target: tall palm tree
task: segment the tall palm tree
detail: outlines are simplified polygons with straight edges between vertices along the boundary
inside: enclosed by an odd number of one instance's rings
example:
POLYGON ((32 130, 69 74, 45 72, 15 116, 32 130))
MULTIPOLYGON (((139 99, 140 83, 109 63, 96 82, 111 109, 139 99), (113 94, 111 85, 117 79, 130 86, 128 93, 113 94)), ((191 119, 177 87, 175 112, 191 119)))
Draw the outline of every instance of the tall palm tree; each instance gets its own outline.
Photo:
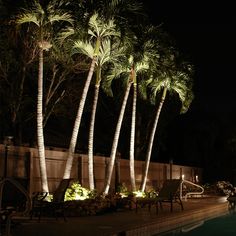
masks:
POLYGON ((32 6, 28 9, 23 11, 17 16, 16 23, 18 25, 26 24, 30 24, 31 28, 32 36, 34 36, 35 43, 38 48, 39 65, 38 63, 38 85, 37 108, 37 137, 38 149, 40 165, 41 183, 42 191, 48 192, 49 191, 47 179, 46 165, 45 154, 44 139, 43 128, 43 76, 44 54, 45 51, 49 51, 52 46, 50 41, 54 34, 53 27, 54 24, 60 22, 67 22, 72 25, 73 21, 71 15, 62 10, 59 6, 62 1, 58 1, 52 0, 45 8, 38 2, 34 1, 32 6))
POLYGON ((108 38, 115 36, 119 36, 119 34, 116 30, 116 26, 113 19, 109 20, 108 22, 104 22, 104 20, 96 14, 92 15, 89 21, 89 25, 88 34, 90 37, 89 41, 84 41, 78 40, 74 42, 73 54, 80 53, 87 55, 89 57, 92 55, 90 68, 87 77, 82 94, 73 128, 72 135, 69 147, 67 160, 63 178, 69 178, 71 171, 73 163, 73 158, 77 141, 77 138, 80 126, 83 111, 88 91, 90 84, 94 71, 95 65, 96 65, 99 52, 102 41, 108 38))
MULTIPOLYGON (((135 160, 134 154, 135 144, 136 119, 136 114, 137 92, 138 78, 141 79, 145 76, 150 67, 159 56, 156 49, 157 44, 154 44, 152 39, 150 39, 150 32, 153 32, 157 28, 150 25, 147 25, 141 28, 142 34, 140 35, 138 31, 136 33, 128 31, 126 38, 125 36, 123 42, 126 48, 126 52, 128 56, 129 60, 127 65, 123 64, 118 71, 119 73, 115 72, 113 77, 120 77, 120 75, 129 79, 132 84, 133 88, 132 103, 131 128, 130 135, 130 147, 129 154, 130 166, 129 164, 130 172, 130 177, 131 187, 132 191, 136 191, 135 174, 134 160, 135 160)), ((121 132, 117 128, 116 132, 121 132)), ((111 161, 111 165, 115 162, 111 161)), ((110 173, 107 177, 111 177, 110 173)), ((116 142, 115 137, 113 142, 116 142)), ((111 154, 111 159, 113 158, 111 154)), ((113 168, 112 166, 109 170, 113 168)))
POLYGON ((112 174, 113 171, 116 154, 118 144, 120 133, 122 123, 124 115, 127 102, 131 86, 133 82, 132 83, 132 78, 128 78, 128 80, 126 80, 126 88, 122 104, 119 116, 117 123, 115 132, 111 151, 109 164, 108 168, 104 190, 104 194, 108 194, 108 193, 110 186, 112 174))
POLYGON ((151 101, 155 104, 157 99, 157 95, 160 91, 162 93, 161 98, 159 104, 156 108, 155 119, 152 128, 150 136, 146 155, 145 166, 145 171, 142 179, 141 192, 145 190, 147 180, 148 172, 153 144, 157 126, 162 109, 164 103, 166 98, 167 92, 171 94, 177 94, 182 104, 181 113, 183 113, 187 111, 191 103, 193 98, 192 83, 192 76, 191 78, 192 73, 186 73, 182 71, 176 69, 173 61, 172 61, 169 68, 165 67, 165 71, 158 71, 153 75, 152 75, 150 79, 147 83, 151 88, 151 101))
MULTIPOLYGON (((93 0, 87 2, 90 9, 94 9, 94 5, 96 10, 97 11, 107 19, 114 18, 116 21, 116 23, 119 28, 121 32, 121 35, 125 36, 129 30, 129 29, 134 28, 136 28, 144 22, 147 18, 144 12, 143 4, 136 0, 129 0, 125 1, 121 0, 110 0, 96 1, 95 5, 93 0)), ((133 84, 134 88, 134 99, 133 103, 136 104, 136 82, 133 84)), ((134 129, 135 131, 135 126, 133 123, 132 128, 131 136, 133 140, 135 136, 134 129)), ((131 170, 132 179, 134 179, 134 166, 131 170)), ((136 112, 135 109, 136 105, 135 104, 133 111, 133 117, 134 117, 136 112)), ((134 163, 134 159, 133 162, 131 159, 131 164, 133 167, 134 163)), ((133 149, 131 147, 131 154, 129 155, 132 155, 132 151, 133 149)), ((136 78, 135 74, 133 78, 136 78)), ((132 118, 133 122, 134 124, 134 119, 133 120, 132 118)), ((131 140, 131 144, 132 146, 132 142, 131 140)), ((134 181, 130 182, 134 183, 134 181)), ((134 146, 134 141, 133 144, 134 146)))
POLYGON ((102 79, 102 70, 106 65, 110 66, 114 66, 114 64, 118 63, 118 60, 123 54, 119 46, 119 40, 112 44, 110 39, 109 41, 109 39, 102 42, 98 56, 98 58, 96 68, 96 77, 94 95, 92 108, 90 124, 89 132, 88 149, 88 162, 89 182, 89 186, 92 191, 94 188, 94 181, 93 160, 93 152, 94 144, 93 146, 94 136, 94 132, 95 120, 97 105, 99 94, 100 86, 102 79))
POLYGON ((132 191, 136 191, 135 174, 134 160, 135 160, 134 154, 135 144, 135 140, 136 118, 136 113, 137 93, 137 87, 138 85, 137 80, 137 76, 141 75, 140 76, 141 81, 142 77, 147 75, 142 73, 145 71, 146 72, 149 70, 153 63, 159 55, 158 56, 158 51, 156 50, 156 46, 153 41, 149 39, 149 34, 151 29, 153 32, 153 27, 151 26, 147 26, 143 31, 144 33, 136 42, 134 46, 135 54, 135 63, 134 72, 135 74, 133 82, 133 93, 132 114, 131 123, 130 144, 130 153, 129 157, 130 161, 130 178, 132 191))
MULTIPOLYGON (((114 136, 108 169, 107 177, 104 192, 106 194, 108 193, 110 186, 111 180, 116 154, 120 133, 122 123, 126 106, 130 91, 131 86, 133 85, 133 93, 132 116, 131 128, 130 149, 130 174, 132 190, 135 191, 136 189, 135 182, 134 159, 135 128, 136 105, 137 95, 137 75, 141 74, 148 70, 149 66, 149 58, 150 57, 146 56, 151 54, 149 50, 150 43, 149 41, 143 42, 143 44, 138 43, 139 47, 139 53, 133 49, 135 49, 134 44, 138 42, 132 41, 132 46, 130 43, 130 39, 124 41, 126 49, 126 53, 129 53, 128 60, 121 61, 121 63, 115 65, 108 79, 109 83, 115 78, 121 78, 125 81, 126 85, 126 89, 117 124, 114 136)), ((138 41, 136 37, 131 38, 138 41)))

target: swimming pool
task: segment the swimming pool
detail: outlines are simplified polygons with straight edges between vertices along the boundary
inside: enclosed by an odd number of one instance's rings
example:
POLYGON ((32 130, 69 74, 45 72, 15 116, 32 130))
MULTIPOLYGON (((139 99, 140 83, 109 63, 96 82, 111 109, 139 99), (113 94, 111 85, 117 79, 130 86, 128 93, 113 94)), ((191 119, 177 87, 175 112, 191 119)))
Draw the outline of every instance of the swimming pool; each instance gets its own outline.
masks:
POLYGON ((180 235, 189 236, 236 236, 236 213, 232 213, 226 215, 209 220, 205 221, 200 221, 196 223, 181 227, 170 232, 159 234, 157 235, 162 236, 182 236, 180 235))

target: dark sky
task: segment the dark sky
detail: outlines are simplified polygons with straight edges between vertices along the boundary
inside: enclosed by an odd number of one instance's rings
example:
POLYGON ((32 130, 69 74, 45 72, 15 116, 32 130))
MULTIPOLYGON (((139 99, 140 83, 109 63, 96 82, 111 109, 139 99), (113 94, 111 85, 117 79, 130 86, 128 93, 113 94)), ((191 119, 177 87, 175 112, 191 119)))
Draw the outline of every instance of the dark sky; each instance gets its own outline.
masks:
POLYGON ((191 1, 145 0, 144 2, 153 23, 163 23, 163 27, 170 33, 176 41, 179 49, 189 56, 196 69, 195 78, 195 100, 193 104, 192 109, 219 113, 233 111, 236 113, 236 78, 235 74, 236 62, 235 58, 236 52, 236 16, 231 2, 223 1, 215 2, 209 5, 209 2, 191 1), (225 106, 224 111, 220 110, 225 106))
POLYGON ((226 179, 232 179, 233 174, 231 172, 232 166, 236 167, 236 151, 234 143, 236 143, 236 72, 236 17, 235 8, 232 1, 197 1, 191 0, 187 1, 179 0, 143 0, 153 24, 158 24, 162 23, 164 28, 176 41, 178 47, 191 61, 195 67, 194 88, 195 98, 188 112, 184 115, 178 116, 170 126, 168 135, 170 144, 168 149, 170 157, 177 163, 185 163, 191 165, 199 165, 206 169, 205 178, 210 179, 218 178, 219 173, 226 179))

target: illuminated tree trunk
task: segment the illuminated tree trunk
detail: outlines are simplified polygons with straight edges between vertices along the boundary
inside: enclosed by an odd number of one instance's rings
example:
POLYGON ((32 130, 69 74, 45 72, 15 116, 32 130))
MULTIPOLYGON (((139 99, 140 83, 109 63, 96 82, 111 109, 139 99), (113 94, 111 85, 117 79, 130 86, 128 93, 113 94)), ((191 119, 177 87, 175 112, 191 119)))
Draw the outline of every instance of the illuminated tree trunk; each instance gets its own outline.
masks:
POLYGON ((88 153, 88 164, 89 182, 89 186, 90 190, 93 190, 95 188, 94 183, 94 174, 93 157, 93 151, 94 133, 95 120, 97 105, 99 93, 99 90, 100 84, 96 84, 95 87, 93 103, 91 117, 89 133, 88 153))
POLYGON ((42 191, 45 192, 49 192, 47 178, 46 164, 45 155, 44 139, 43 128, 43 49, 40 48, 39 55, 39 61, 38 80, 38 88, 37 107, 37 132, 38 150, 40 166, 41 182, 42 191))
POLYGON ((149 167, 152 150, 155 134, 158 122, 160 115, 165 99, 167 91, 167 90, 166 86, 163 91, 162 97, 159 105, 157 110, 154 122, 152 129, 148 146, 146 158, 145 163, 145 170, 142 181, 141 187, 141 191, 144 191, 146 186, 147 179, 149 167))
POLYGON ((121 109, 117 124, 114 136, 111 152, 110 157, 109 166, 108 164, 108 169, 105 186, 104 190, 104 194, 108 194, 110 187, 112 175, 114 167, 114 163, 115 161, 117 148, 119 139, 120 133, 121 128, 125 110, 129 94, 131 85, 132 83, 129 82, 127 86, 121 109))
POLYGON ((26 23, 35 25, 30 32, 27 26, 27 33, 31 35, 32 39, 36 39, 37 46, 39 49, 39 57, 38 80, 38 84, 37 107, 37 141, 38 145, 39 159, 41 179, 42 191, 47 192, 49 191, 48 187, 47 178, 46 166, 45 153, 44 141, 43 126, 43 55, 44 50, 48 51, 52 47, 51 42, 54 35, 55 31, 51 30, 51 31, 45 30, 51 27, 49 25, 53 25, 54 22, 63 21, 73 24, 73 20, 69 15, 60 9, 59 9, 57 4, 53 1, 49 2, 47 6, 43 7, 38 1, 35 1, 30 9, 22 9, 22 13, 17 16, 15 21, 17 25, 25 24, 26 23), (37 39, 34 37, 32 37, 36 35, 40 36, 37 39))
POLYGON ((72 135, 68 152, 68 156, 67 160, 64 174, 63 178, 70 178, 71 171, 73 163, 73 159, 77 141, 78 134, 82 116, 85 103, 88 91, 91 81, 94 71, 95 65, 98 57, 94 56, 92 61, 91 64, 89 72, 87 78, 82 94, 75 121, 72 133, 72 135))
POLYGON ((136 191, 135 175, 134 158, 134 153, 135 139, 135 135, 136 117, 136 109, 137 91, 137 84, 138 83, 134 82, 133 87, 133 96, 132 113, 131 129, 130 146, 130 167, 129 165, 130 171, 130 175, 131 185, 132 191, 136 191))

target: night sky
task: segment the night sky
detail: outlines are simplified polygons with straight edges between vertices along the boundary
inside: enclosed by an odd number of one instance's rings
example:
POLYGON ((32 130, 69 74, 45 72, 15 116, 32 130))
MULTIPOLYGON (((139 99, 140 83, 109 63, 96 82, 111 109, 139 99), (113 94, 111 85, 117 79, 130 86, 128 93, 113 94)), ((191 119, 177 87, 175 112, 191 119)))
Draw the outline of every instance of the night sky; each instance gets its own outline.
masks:
POLYGON ((217 119, 226 119, 236 115, 236 81, 235 74, 236 62, 235 58, 236 52, 236 15, 233 11, 232 3, 227 1, 215 2, 211 4, 200 1, 184 1, 144 0, 145 6, 153 24, 162 24, 164 29, 174 38, 180 51, 182 51, 189 60, 195 66, 194 87, 195 98, 189 111, 188 114, 193 119, 197 117, 200 119, 207 114, 213 116, 217 119))
POLYGON ((194 90, 195 98, 188 112, 184 115, 179 116, 171 126, 169 136, 171 140, 169 157, 173 156, 174 162, 192 165, 199 165, 205 168, 209 178, 218 178, 219 172, 222 178, 227 178, 236 183, 235 173, 236 167, 236 93, 236 77, 235 73, 236 63, 235 57, 236 53, 236 15, 231 1, 217 1, 212 2, 204 1, 195 1, 145 0, 144 2, 151 20, 153 24, 162 24, 163 28, 174 38, 178 47, 195 67, 194 84, 194 90))
POLYGON ((235 77, 236 59, 235 61, 236 47, 236 15, 233 11, 232 3, 222 2, 215 2, 211 4, 199 1, 182 1, 146 0, 145 5, 153 23, 158 24, 162 23, 164 27, 175 40, 179 48, 190 60, 194 64, 196 72, 195 75, 195 100, 192 109, 196 109, 202 111, 210 111, 218 113, 232 111, 236 112, 235 96, 236 97, 235 77))

